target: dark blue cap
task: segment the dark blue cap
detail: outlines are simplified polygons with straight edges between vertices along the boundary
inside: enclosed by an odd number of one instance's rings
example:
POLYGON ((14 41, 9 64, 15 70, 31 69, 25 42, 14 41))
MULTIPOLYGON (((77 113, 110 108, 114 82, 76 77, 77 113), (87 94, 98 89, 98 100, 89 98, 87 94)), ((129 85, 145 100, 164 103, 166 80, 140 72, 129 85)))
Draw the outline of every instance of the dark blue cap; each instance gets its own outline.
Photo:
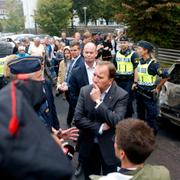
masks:
POLYGON ((142 40, 140 41, 139 41, 137 45, 143 48, 148 50, 149 52, 153 51, 153 45, 150 43, 146 41, 142 40))
POLYGON ((10 67, 10 72, 13 74, 26 74, 35 72, 40 70, 41 68, 41 61, 39 57, 29 56, 31 57, 27 57, 19 58, 15 59, 9 63, 8 62, 9 69, 10 67))

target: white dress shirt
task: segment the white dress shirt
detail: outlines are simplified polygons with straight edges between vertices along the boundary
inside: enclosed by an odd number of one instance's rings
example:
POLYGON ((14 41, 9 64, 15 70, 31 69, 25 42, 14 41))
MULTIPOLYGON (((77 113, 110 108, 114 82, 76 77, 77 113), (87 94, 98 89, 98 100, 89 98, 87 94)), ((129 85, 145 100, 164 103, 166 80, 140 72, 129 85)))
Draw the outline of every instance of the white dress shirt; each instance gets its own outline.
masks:
POLYGON ((95 61, 92 67, 91 67, 86 64, 86 63, 85 61, 85 65, 88 77, 89 84, 92 84, 93 83, 92 78, 93 80, 93 75, 95 70, 96 64, 96 63, 95 61))

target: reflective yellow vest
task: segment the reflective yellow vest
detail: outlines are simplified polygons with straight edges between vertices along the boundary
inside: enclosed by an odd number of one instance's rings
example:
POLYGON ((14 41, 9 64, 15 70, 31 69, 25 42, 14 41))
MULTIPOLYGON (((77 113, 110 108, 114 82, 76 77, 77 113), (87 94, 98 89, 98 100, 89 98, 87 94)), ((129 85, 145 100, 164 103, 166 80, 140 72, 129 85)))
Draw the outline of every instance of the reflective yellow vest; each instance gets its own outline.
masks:
POLYGON ((5 58, 0 58, 0 77, 4 75, 4 68, 5 58))
POLYGON ((140 61, 137 67, 138 73, 138 84, 141 85, 147 86, 151 86, 155 85, 156 79, 156 75, 154 76, 149 74, 148 72, 148 68, 152 61, 154 61, 154 59, 153 59, 147 63, 143 64, 140 63, 140 61))
POLYGON ((134 72, 133 65, 131 61, 131 58, 134 52, 132 52, 128 55, 127 56, 123 55, 119 52, 117 52, 116 56, 117 68, 116 72, 119 74, 124 75, 132 75, 134 72))

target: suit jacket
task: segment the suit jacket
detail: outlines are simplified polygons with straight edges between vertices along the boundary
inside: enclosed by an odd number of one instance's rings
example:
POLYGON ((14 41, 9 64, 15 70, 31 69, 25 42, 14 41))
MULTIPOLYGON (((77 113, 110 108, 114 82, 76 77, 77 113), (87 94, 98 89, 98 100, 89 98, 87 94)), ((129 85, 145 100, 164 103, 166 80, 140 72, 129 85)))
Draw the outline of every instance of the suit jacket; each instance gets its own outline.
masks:
POLYGON ((72 62, 73 66, 71 64, 70 66, 67 73, 67 80, 66 80, 68 84, 69 87, 69 80, 70 82, 71 75, 74 70, 75 69, 80 66, 80 65, 84 63, 84 60, 82 56, 80 55, 79 57, 74 64, 72 62))
POLYGON ((73 70, 70 78, 69 86, 70 90, 69 88, 69 93, 70 101, 73 107, 75 108, 76 106, 80 91, 80 89, 84 86, 89 84, 88 76, 86 68, 84 63, 81 64, 81 65, 73 70))
POLYGON ((96 103, 92 101, 90 97, 90 93, 92 89, 92 85, 89 85, 82 88, 81 89, 74 116, 75 121, 75 125, 81 130, 81 140, 79 152, 79 159, 82 160, 90 155, 91 151, 93 147, 95 138, 97 138, 103 159, 109 165, 113 165, 119 161, 115 158, 114 147, 114 143, 112 139, 115 133, 115 127, 118 122, 123 119, 125 114, 128 100, 128 93, 121 88, 117 86, 117 85, 114 81, 111 87, 105 97, 102 103, 95 109, 96 103), (101 124, 106 122, 110 127, 109 131, 104 131, 102 135, 98 134, 101 124))
POLYGON ((84 63, 84 59, 83 56, 80 55, 80 56, 75 63, 72 69, 72 71, 76 68, 83 64, 84 63))
POLYGON ((48 102, 48 106, 49 110, 48 116, 47 116, 50 123, 49 126, 52 127, 52 125, 55 129, 59 129, 59 123, 57 115, 56 108, 54 102, 54 98, 52 90, 52 86, 50 82, 46 80, 45 79, 43 86, 45 90, 45 94, 47 102, 48 102))

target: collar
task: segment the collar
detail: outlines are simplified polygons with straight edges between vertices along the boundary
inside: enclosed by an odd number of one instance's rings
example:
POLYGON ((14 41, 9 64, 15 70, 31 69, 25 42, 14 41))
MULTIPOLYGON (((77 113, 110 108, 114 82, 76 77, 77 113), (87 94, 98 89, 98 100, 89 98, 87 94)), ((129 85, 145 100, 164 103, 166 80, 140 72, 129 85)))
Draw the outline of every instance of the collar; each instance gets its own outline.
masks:
POLYGON ((109 91, 112 85, 112 84, 103 92, 101 93, 103 94, 107 94, 109 91))
POLYGON ((123 55, 128 56, 131 52, 131 50, 129 48, 124 51, 121 50, 120 53, 123 55))
POLYGON ((85 64, 86 69, 95 69, 96 65, 96 64, 95 60, 92 67, 91 67, 86 64, 86 61, 85 64))
POLYGON ((146 60, 145 61, 142 57, 140 60, 141 65, 142 64, 143 64, 150 63, 148 62, 152 59, 150 58, 146 60))
POLYGON ((75 58, 73 58, 74 62, 78 60, 76 59, 79 59, 81 55, 80 55, 75 58))

